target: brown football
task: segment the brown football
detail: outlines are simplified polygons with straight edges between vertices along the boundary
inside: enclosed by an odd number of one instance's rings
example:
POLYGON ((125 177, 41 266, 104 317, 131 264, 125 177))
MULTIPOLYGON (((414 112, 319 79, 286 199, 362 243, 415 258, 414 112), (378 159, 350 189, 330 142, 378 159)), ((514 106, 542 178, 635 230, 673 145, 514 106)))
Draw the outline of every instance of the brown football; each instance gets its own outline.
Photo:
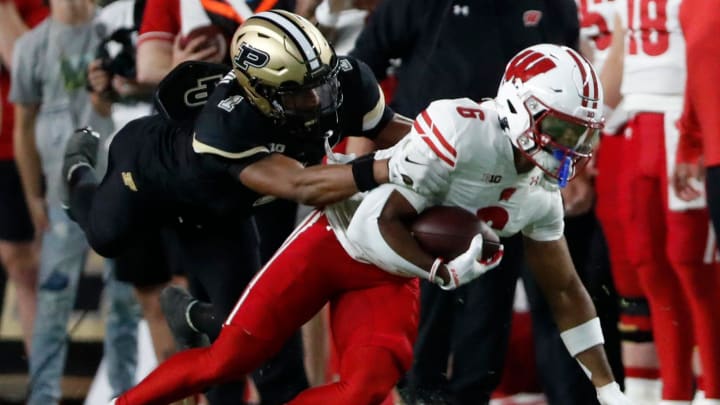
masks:
POLYGON ((482 258, 486 259, 495 254, 501 245, 499 237, 492 228, 472 213, 460 207, 438 206, 429 208, 420 214, 411 225, 411 232, 423 250, 437 257, 441 257, 447 261, 452 259, 467 250, 473 237, 479 233, 484 237, 482 258))

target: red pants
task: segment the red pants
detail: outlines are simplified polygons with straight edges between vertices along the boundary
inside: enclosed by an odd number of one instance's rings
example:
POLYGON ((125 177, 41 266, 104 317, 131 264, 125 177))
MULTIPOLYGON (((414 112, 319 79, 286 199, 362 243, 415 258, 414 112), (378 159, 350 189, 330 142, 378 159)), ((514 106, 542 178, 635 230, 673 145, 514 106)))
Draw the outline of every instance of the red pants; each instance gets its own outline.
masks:
POLYGON ((665 150, 665 118, 663 114, 643 113, 636 116, 628 125, 632 136, 624 157, 634 165, 629 177, 631 190, 630 209, 631 226, 627 227, 628 234, 621 240, 627 247, 631 263, 637 270, 639 279, 650 306, 654 335, 661 367, 660 373, 663 381, 663 399, 689 400, 694 392, 690 358, 694 342, 699 344, 705 375, 714 379, 713 392, 718 388, 720 360, 717 343, 720 339, 720 330, 713 313, 719 302, 715 296, 718 286, 718 276, 711 263, 705 262, 709 227, 708 210, 669 211, 668 206, 668 181, 665 150))
POLYGON ((337 240, 322 213, 314 212, 291 236, 249 285, 228 319, 219 337, 210 347, 190 350, 177 354, 161 365, 142 382, 119 398, 118 404, 127 405, 166 404, 200 391, 212 384, 241 378, 279 350, 282 344, 326 303, 330 302, 331 329, 340 364, 340 381, 301 392, 290 404, 379 404, 385 399, 401 376, 411 366, 413 345, 417 333, 419 292, 417 280, 392 275, 372 265, 358 262, 349 257, 337 240))

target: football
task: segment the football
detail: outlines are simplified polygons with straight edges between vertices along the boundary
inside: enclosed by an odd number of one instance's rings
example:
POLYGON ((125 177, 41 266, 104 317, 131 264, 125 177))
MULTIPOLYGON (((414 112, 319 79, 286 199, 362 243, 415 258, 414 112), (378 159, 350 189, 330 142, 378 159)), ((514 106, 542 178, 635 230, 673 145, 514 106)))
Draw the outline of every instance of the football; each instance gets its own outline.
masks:
POLYGON ((420 214, 411 225, 411 232, 422 249, 428 253, 448 261, 458 256, 467 250, 473 237, 480 232, 484 238, 482 259, 488 259, 497 252, 501 245, 498 235, 493 231, 491 227, 481 220, 474 214, 460 207, 438 206, 428 209, 420 214))
POLYGON ((198 47, 197 51, 213 46, 217 49, 219 54, 226 55, 227 51, 227 41, 220 28, 215 25, 203 25, 205 26, 200 26, 193 29, 186 35, 182 36, 180 40, 180 46, 184 49, 193 40, 200 37, 204 37, 205 41, 198 47))

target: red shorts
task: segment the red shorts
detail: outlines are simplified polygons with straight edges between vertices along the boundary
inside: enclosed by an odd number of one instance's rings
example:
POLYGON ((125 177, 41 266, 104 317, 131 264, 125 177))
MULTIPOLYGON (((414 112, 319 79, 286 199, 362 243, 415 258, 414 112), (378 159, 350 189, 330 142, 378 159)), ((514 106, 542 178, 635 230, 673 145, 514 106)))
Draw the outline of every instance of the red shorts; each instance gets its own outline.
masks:
POLYGON ((418 328, 419 291, 417 279, 400 277, 386 272, 373 265, 359 262, 351 258, 339 243, 322 212, 315 211, 294 231, 274 256, 249 284, 226 323, 241 327, 248 333, 260 339, 286 339, 322 308, 326 302, 330 302, 332 336, 340 357, 344 351, 356 346, 380 346, 391 352, 405 371, 412 364, 412 351, 418 328))

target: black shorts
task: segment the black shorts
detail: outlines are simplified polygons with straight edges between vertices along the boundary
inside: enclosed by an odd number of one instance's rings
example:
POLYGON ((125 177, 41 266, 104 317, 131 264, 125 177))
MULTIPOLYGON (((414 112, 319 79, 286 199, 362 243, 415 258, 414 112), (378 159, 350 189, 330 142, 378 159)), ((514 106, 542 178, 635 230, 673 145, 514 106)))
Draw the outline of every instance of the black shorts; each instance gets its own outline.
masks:
POLYGON ((0 240, 16 242, 25 242, 33 240, 34 232, 33 226, 25 200, 18 171, 15 164, 14 160, 0 160, 0 240))

